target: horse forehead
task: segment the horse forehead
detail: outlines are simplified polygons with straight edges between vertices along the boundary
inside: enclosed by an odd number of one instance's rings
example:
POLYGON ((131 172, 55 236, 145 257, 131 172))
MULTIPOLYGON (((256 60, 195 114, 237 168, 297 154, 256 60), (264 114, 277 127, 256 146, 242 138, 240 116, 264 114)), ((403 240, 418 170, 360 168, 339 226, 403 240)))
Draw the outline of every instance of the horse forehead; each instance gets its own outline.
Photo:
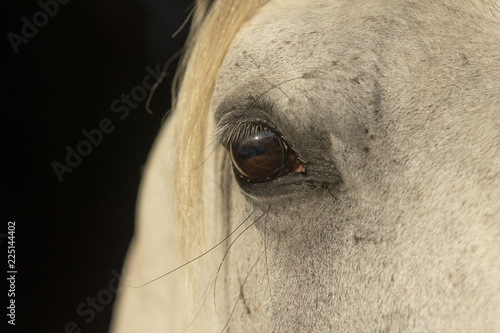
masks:
MULTIPOLYGON (((347 40, 336 31, 334 14, 339 12, 334 9, 340 6, 339 2, 307 0, 301 1, 291 0, 293 1, 272 1, 262 8, 260 12, 240 31, 227 55, 219 73, 219 77, 217 81, 215 99, 221 95, 230 92, 234 87, 245 83, 257 77, 263 77, 277 84, 298 75, 302 75, 305 68, 312 67, 323 67, 332 58, 330 46, 338 51, 347 40), (344 38, 343 42, 339 43, 344 38)), ((357 43, 350 41, 351 49, 357 43)))
MULTIPOLYGON (((291 78, 303 75, 305 70, 312 68, 325 68, 340 59, 354 60, 359 70, 371 71, 371 65, 380 62, 381 58, 394 56, 407 57, 400 62, 389 59, 382 66, 405 70, 413 64, 422 67, 415 48, 430 47, 421 53, 434 51, 437 45, 441 52, 456 52, 457 46, 473 36, 475 32, 473 28, 481 19, 492 20, 498 29, 498 8, 477 6, 475 1, 464 3, 459 1, 439 2, 416 2, 410 1, 390 2, 378 0, 361 1, 301 0, 271 0, 239 32, 220 69, 213 101, 218 105, 225 94, 259 76, 278 84, 291 78), (493 12, 497 13, 492 16, 481 17, 484 13, 493 12)), ((467 62, 466 56, 460 54, 461 60, 467 62)))
POLYGON ((304 73, 304 69, 326 67, 333 61, 345 58, 358 60, 356 64, 376 62, 375 57, 386 50, 384 41, 391 39, 399 33, 419 35, 418 23, 413 26, 411 21, 416 21, 423 16, 431 16, 425 19, 431 22, 434 14, 427 4, 419 4, 417 9, 411 2, 403 1, 389 4, 378 0, 355 2, 349 1, 307 0, 272 0, 240 30, 219 72, 215 99, 220 94, 231 90, 236 86, 256 77, 262 77, 279 82, 304 73))

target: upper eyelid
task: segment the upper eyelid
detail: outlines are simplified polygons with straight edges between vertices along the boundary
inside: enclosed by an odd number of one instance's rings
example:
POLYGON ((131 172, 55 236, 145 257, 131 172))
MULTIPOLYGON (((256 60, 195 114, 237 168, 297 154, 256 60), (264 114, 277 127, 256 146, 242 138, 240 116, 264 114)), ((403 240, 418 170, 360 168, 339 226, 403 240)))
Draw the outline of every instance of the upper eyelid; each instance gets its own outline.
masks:
POLYGON ((237 94, 228 97, 216 108, 215 117, 217 124, 222 124, 231 121, 236 124, 239 121, 251 121, 268 123, 272 123, 271 119, 276 115, 279 114, 275 108, 275 103, 266 95, 253 95, 237 94))
POLYGON ((226 149, 254 133, 258 131, 264 131, 266 130, 274 132, 286 145, 287 149, 293 152, 301 163, 307 164, 296 149, 293 144, 290 143, 279 129, 273 124, 269 122, 251 121, 239 122, 221 121, 215 130, 214 134, 218 142, 223 145, 226 149))
POLYGON ((295 155, 298 161, 304 165, 308 164, 292 142, 288 140, 283 131, 277 126, 273 122, 271 117, 276 115, 273 103, 265 97, 257 101, 254 100, 251 105, 244 108, 236 108, 233 106, 230 111, 225 112, 223 107, 216 110, 216 118, 219 118, 214 133, 215 140, 227 149, 234 144, 238 143, 248 136, 260 130, 268 130, 274 132, 282 141, 286 145, 287 149, 295 155))
POLYGON ((264 123, 260 122, 244 121, 246 122, 232 122, 228 121, 221 124, 222 125, 218 125, 214 133, 216 138, 223 146, 228 147, 240 141, 258 131, 269 130, 274 132, 281 137, 280 133, 276 131, 274 127, 264 123))
POLYGON ((269 95, 261 93, 249 95, 244 94, 235 94, 225 99, 217 108, 215 112, 216 128, 214 132, 214 136, 217 142, 227 148, 231 145, 242 140, 249 135, 259 130, 269 130, 275 133, 279 137, 286 142, 289 147, 293 147, 279 127, 275 124, 275 120, 280 121, 280 112, 276 108, 275 102, 269 95))
POLYGON ((262 130, 270 130, 274 132, 282 138, 282 133, 277 128, 271 120, 271 115, 273 108, 270 102, 265 99, 255 99, 248 104, 234 107, 236 103, 232 103, 233 99, 225 102, 217 109, 216 114, 217 125, 214 133, 216 138, 223 146, 227 147, 232 144, 257 131, 262 130))

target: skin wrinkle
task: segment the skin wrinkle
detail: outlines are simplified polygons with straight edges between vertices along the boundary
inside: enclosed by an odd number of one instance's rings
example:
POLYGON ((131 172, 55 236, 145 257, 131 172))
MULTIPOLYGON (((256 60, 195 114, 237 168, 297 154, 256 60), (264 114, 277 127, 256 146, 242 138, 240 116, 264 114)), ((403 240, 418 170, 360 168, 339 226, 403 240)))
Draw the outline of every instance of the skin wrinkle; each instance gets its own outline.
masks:
MULTIPOLYGON (((269 123, 269 128, 283 135, 307 164, 307 175, 290 174, 267 183, 246 184, 233 175, 225 149, 213 149, 204 162, 204 186, 215 182, 215 191, 204 194, 205 244, 215 244, 248 217, 242 229, 203 259, 192 264, 193 273, 200 282, 194 289, 186 288, 183 274, 162 279, 134 295, 126 294, 123 302, 148 307, 140 314, 123 312, 123 326, 141 321, 148 332, 181 332, 197 315, 189 332, 392 332, 500 332, 500 172, 500 22, 496 2, 480 1, 421 1, 273 0, 261 8, 238 32, 218 72, 210 104, 207 133, 213 130, 224 145, 243 136, 241 122, 269 123), (218 279, 213 302, 206 302, 214 271, 218 279)), ((170 121, 148 172, 148 186, 143 190, 141 235, 130 255, 130 269, 146 276, 155 274, 177 243, 160 238, 157 232, 173 221, 169 206, 157 198, 176 198, 157 191, 160 184, 165 187, 175 175, 170 166, 177 157, 175 150, 165 157, 166 147, 186 144, 175 139, 183 114, 178 112, 170 121), (147 227, 153 211, 167 216, 147 227)), ((134 332, 127 328, 118 332, 134 332)))

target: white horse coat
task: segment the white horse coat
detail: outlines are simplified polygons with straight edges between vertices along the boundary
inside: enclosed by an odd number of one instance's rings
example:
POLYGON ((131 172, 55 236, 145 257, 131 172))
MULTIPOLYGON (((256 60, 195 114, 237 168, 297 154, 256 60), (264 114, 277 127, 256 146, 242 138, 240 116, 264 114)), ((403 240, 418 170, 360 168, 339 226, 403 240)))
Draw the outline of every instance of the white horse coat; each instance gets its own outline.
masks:
MULTIPOLYGON (((178 140, 183 134, 183 108, 176 109, 162 130, 149 159, 140 194, 137 228, 127 259, 122 288, 113 323, 113 332, 277 332, 500 332, 500 14, 498 1, 418 1, 272 0, 257 10, 238 30, 219 68, 206 111, 207 116, 204 155, 187 172, 202 172, 204 187, 199 187, 204 225, 179 233, 177 207, 183 205, 174 184, 183 152, 191 143, 178 140), (242 141, 263 132, 276 134, 289 164, 263 181, 252 182, 232 165, 225 147, 237 150, 242 141), (132 289, 167 272, 218 243, 237 228, 227 241, 184 268, 142 287, 132 289), (188 259, 179 255, 179 246, 189 246, 188 259), (193 234, 202 239, 183 245, 182 238, 190 239, 193 234)), ((231 1, 221 0, 211 5, 212 11, 231 5, 231 1)), ((221 46, 213 44, 214 53, 221 46)), ((181 87, 188 94, 191 87, 181 87)))

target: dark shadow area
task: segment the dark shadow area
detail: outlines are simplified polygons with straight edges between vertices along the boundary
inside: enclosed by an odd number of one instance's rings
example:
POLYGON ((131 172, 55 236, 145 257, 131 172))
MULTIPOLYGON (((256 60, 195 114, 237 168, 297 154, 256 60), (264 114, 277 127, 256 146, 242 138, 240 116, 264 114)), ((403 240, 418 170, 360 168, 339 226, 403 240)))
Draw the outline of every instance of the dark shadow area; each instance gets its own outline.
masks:
POLYGON ((2 187, 2 228, 0 232, 3 284, 2 296, 3 320, 11 332, 106 332, 111 318, 114 298, 115 276, 120 271, 133 230, 136 197, 142 169, 165 112, 170 108, 170 84, 176 63, 169 68, 169 75, 153 98, 153 115, 146 113, 145 101, 159 68, 183 45, 187 32, 185 28, 175 39, 171 37, 187 17, 191 0, 140 0, 70 1, 43 0, 6 3, 4 11, 3 53, 8 58, 4 65, 4 114, 7 118, 2 121, 4 180, 2 187), (9 221, 15 221, 15 295, 8 298, 7 225, 9 221), (15 326, 7 325, 8 306, 11 299, 15 299, 15 326))

